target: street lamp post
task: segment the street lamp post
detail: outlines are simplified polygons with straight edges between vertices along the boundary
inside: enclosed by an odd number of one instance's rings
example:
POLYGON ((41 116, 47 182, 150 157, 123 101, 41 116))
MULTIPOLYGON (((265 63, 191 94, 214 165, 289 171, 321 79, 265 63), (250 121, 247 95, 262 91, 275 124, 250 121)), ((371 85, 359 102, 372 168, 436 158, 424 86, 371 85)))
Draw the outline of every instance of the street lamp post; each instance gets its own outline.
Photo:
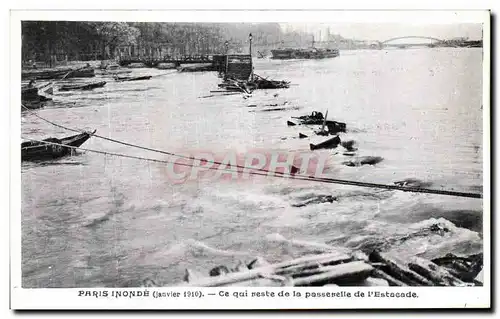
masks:
POLYGON ((253 37, 251 33, 249 35, 249 51, 251 57, 252 54, 252 39, 253 37))
POLYGON ((229 42, 227 41, 225 41, 225 49, 226 59, 225 63, 224 76, 225 80, 227 78, 228 62, 228 56, 229 42))
POLYGON ((252 41, 253 37, 251 33, 249 35, 249 49, 251 65, 251 70, 250 79, 254 80, 253 79, 253 71, 252 54, 252 41))

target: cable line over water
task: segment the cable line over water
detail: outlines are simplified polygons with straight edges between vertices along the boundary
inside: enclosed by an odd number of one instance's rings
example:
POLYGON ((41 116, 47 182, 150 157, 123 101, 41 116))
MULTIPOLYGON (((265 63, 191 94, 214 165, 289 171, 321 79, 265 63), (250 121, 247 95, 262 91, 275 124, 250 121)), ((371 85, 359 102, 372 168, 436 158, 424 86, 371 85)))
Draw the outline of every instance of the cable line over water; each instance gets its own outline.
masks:
MULTIPOLYGON (((473 198, 482 198, 482 194, 477 193, 461 192, 410 187, 403 186, 372 183, 361 182, 337 179, 329 178, 321 178, 310 176, 306 176, 298 174, 286 174, 277 172, 273 172, 264 169, 260 169, 237 165, 229 165, 237 168, 241 168, 251 170, 248 174, 271 177, 284 178, 307 181, 355 186, 393 190, 397 190, 406 192, 423 193, 443 195, 473 198)), ((183 163, 175 163, 171 161, 161 160, 124 154, 101 151, 79 147, 76 147, 53 142, 45 141, 22 137, 23 139, 34 142, 43 143, 50 145, 55 145, 65 147, 76 150, 77 149, 107 155, 140 160, 165 164, 173 164, 181 166, 202 168, 210 170, 221 170, 230 173, 241 173, 237 170, 224 168, 223 169, 183 163)), ((213 163, 227 165, 222 163, 212 161, 213 163)), ((175 156, 179 156, 177 154, 169 153, 175 156)), ((201 160, 193 157, 190 158, 194 159, 201 160)))

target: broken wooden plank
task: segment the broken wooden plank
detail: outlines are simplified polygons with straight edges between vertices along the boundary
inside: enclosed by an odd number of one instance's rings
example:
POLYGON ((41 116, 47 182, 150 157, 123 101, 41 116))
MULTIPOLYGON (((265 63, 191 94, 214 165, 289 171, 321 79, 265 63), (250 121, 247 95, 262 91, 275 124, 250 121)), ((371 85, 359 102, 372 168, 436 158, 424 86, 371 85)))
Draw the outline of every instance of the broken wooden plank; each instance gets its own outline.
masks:
POLYGON ((372 276, 378 278, 386 280, 389 284, 391 286, 408 286, 407 284, 397 279, 396 279, 382 271, 378 269, 374 269, 372 273, 372 276))
POLYGON ((465 286, 466 284, 461 280, 455 277, 451 274, 444 268, 437 265, 431 262, 421 258, 413 258, 412 262, 408 265, 410 269, 428 278, 438 285, 453 286, 465 286))
POLYGON ((408 266, 410 269, 425 277, 430 280, 437 286, 450 286, 450 284, 441 277, 425 267, 422 266, 417 264, 409 263, 408 266))
POLYGON ((309 262, 302 264, 294 266, 276 270, 276 273, 282 275, 286 274, 288 275, 300 273, 301 274, 313 274, 323 272, 338 264, 342 263, 353 262, 353 257, 345 255, 346 256, 340 256, 336 258, 329 258, 325 260, 320 260, 309 262))
POLYGON ((242 281, 226 285, 224 286, 237 287, 282 287, 284 286, 282 282, 280 281, 264 278, 257 278, 257 279, 242 281))
POLYGON ((322 265, 324 266, 331 265, 345 261, 351 261, 353 257, 347 254, 341 253, 324 253, 322 254, 317 254, 291 260, 282 264, 281 266, 281 262, 279 268, 288 269, 295 267, 306 267, 309 265, 322 265))
POLYGON ((193 282, 201 279, 207 277, 202 274, 196 271, 190 270, 191 269, 187 269, 185 270, 184 281, 188 282, 193 282))
POLYGON ((263 258, 259 256, 253 260, 247 265, 248 269, 252 269, 267 266, 271 264, 266 260, 263 258))
POLYGON ((353 262, 336 265, 331 267, 331 270, 323 273, 307 277, 298 278, 294 280, 294 286, 314 286, 324 284, 335 283, 342 280, 349 279, 349 281, 361 281, 365 279, 370 275, 374 268, 370 265, 362 261, 357 261, 353 262))
POLYGON ((433 286, 433 283, 424 277, 406 267, 388 259, 375 250, 369 256, 370 261, 381 262, 385 264, 388 269, 390 275, 397 279, 402 281, 410 285, 413 285, 412 281, 417 283, 418 285, 429 286, 433 286))
POLYGON ((222 277, 205 278, 195 283, 182 284, 182 286, 200 286, 211 287, 222 286, 241 281, 255 279, 261 277, 262 274, 270 274, 274 273, 276 269, 289 267, 308 262, 321 261, 338 258, 344 258, 345 254, 335 253, 329 253, 317 255, 307 256, 262 267, 252 269, 246 272, 230 273, 222 277))
MULTIPOLYGON (((335 269, 336 266, 342 263, 336 263, 338 264, 328 266, 324 266, 319 264, 315 265, 309 265, 305 267, 301 267, 287 268, 284 270, 278 270, 277 269, 276 274, 283 275, 287 275, 291 276, 295 278, 300 277, 304 277, 318 274, 326 272, 335 269)), ((346 262, 351 262, 354 260, 350 259, 352 260, 346 260, 346 262)))
POLYGON ((369 277, 363 281, 358 284, 359 286, 368 287, 378 287, 389 286, 389 284, 387 280, 379 278, 369 277))

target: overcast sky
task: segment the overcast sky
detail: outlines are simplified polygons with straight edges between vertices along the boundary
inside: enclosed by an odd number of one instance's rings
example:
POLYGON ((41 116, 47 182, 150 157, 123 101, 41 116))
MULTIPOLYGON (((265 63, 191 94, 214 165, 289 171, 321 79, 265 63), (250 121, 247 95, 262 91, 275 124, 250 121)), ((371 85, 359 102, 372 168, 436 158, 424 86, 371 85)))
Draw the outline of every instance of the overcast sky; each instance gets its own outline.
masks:
POLYGON ((458 37, 467 37, 472 40, 477 40, 482 38, 482 24, 451 24, 429 25, 405 24, 375 24, 371 23, 363 24, 300 24, 295 23, 291 24, 280 24, 285 30, 289 29, 302 30, 310 32, 314 32, 315 36, 319 40, 320 29, 323 40, 329 26, 330 34, 339 34, 344 37, 349 38, 355 38, 361 40, 379 40, 381 41, 396 37, 405 36, 424 36, 433 37, 441 39, 446 39, 458 37))

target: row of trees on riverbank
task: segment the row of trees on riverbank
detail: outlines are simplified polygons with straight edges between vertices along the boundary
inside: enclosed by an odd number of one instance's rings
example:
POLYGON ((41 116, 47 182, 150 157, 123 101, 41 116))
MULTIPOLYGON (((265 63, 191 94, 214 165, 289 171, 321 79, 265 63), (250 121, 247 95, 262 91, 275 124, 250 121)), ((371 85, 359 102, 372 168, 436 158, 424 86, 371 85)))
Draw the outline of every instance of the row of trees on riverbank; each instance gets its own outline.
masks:
POLYGON ((112 59, 116 57, 119 48, 130 46, 137 48, 157 47, 161 46, 179 54, 219 54, 225 52, 227 41, 229 49, 234 52, 246 52, 249 32, 253 34, 253 43, 256 49, 267 50, 285 43, 294 42, 294 45, 302 46, 311 41, 311 35, 294 32, 284 32, 277 23, 261 23, 257 24, 239 23, 171 23, 136 22, 99 22, 51 21, 23 21, 22 26, 22 48, 23 60, 42 61, 49 62, 53 59, 58 60, 79 60, 112 59))

